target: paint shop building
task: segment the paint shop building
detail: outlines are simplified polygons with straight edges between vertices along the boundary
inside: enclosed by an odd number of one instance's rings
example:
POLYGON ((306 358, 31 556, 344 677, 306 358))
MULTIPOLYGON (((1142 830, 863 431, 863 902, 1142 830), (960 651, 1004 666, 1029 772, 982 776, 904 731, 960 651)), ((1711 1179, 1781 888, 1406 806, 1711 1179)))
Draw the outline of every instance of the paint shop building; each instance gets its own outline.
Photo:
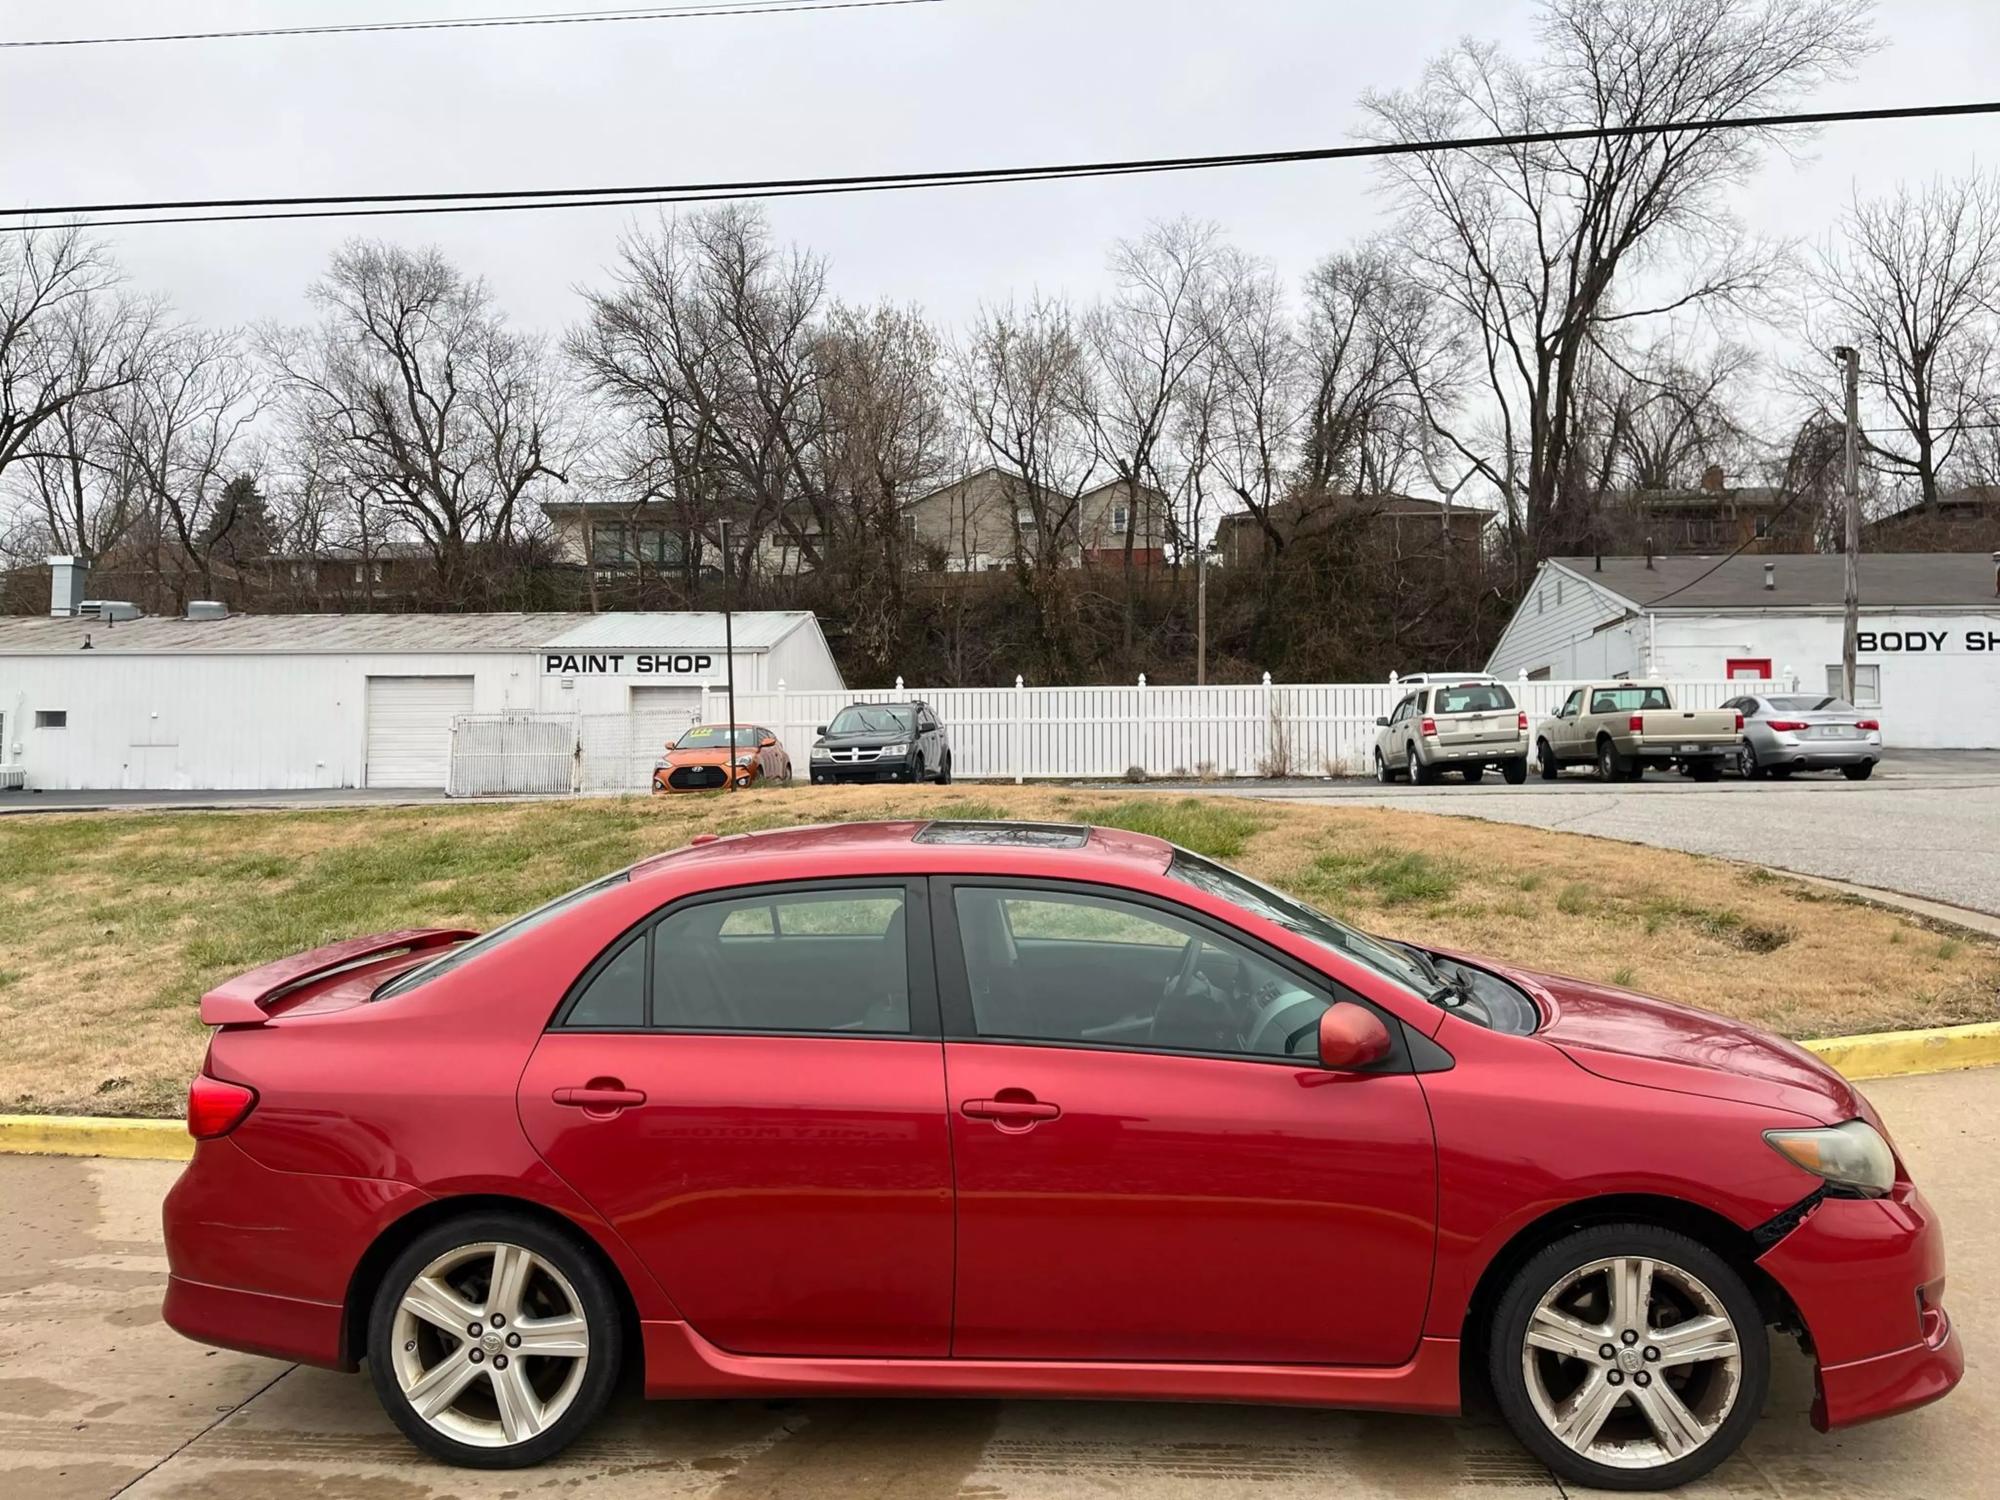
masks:
MULTIPOLYGON (((727 675, 723 616, 707 613, 396 615, 392 614, 113 618, 79 601, 81 613, 0 619, 0 776, 29 788, 263 789, 369 787, 435 788, 446 785, 453 719, 468 715, 647 715, 646 723, 691 722, 704 707, 704 687, 720 695, 727 675)), ((751 612, 732 617, 738 692, 844 689, 840 674, 813 614, 751 612)), ((707 700, 712 715, 726 713, 716 696, 707 700)))
MULTIPOLYGON (((1550 559, 1542 566, 1486 666, 1495 676, 1558 680, 1633 677, 1796 681, 1803 692, 1840 691, 1844 617, 1844 559, 1837 555, 1761 555, 1721 558, 1690 556, 1550 559)), ((1862 555, 1856 696, 1861 707, 1880 710, 1886 743, 1907 748, 2000 748, 2000 558, 1985 552, 1862 555)))

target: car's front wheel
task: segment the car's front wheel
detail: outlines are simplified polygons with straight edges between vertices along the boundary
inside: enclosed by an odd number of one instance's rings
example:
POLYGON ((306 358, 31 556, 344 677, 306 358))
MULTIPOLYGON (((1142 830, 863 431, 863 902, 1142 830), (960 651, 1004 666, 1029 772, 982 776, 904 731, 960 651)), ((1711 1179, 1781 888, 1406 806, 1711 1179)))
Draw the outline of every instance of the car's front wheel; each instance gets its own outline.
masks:
POLYGON ((1528 762, 1524 755, 1506 760, 1502 766, 1503 777, 1507 784, 1514 785, 1524 784, 1527 778, 1528 762))
POLYGON ((1769 1342, 1754 1298, 1738 1273, 1710 1249, 1685 1235, 1648 1225, 1613 1223, 1576 1232, 1542 1249, 1516 1274, 1498 1304, 1490 1347, 1490 1377, 1501 1412, 1518 1437, 1563 1480, 1604 1489, 1649 1490, 1679 1486, 1710 1471, 1737 1449, 1761 1411, 1769 1376, 1769 1342))
POLYGON ((525 1216, 486 1212, 453 1220, 420 1235, 390 1266, 372 1304, 367 1343, 372 1380, 389 1415, 416 1446, 449 1463, 478 1468, 518 1468, 543 1462, 565 1448, 599 1415, 611 1391, 620 1359, 621 1325, 612 1289, 595 1260, 570 1237, 525 1216))

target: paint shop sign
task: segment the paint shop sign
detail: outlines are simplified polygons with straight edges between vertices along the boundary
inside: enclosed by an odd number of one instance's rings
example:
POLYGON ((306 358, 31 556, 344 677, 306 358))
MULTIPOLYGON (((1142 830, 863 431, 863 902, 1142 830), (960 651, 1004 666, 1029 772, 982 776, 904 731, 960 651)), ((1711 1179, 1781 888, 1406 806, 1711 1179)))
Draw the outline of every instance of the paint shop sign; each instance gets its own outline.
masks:
POLYGON ((1860 630, 1857 634, 1857 654, 1861 656, 1918 655, 2000 654, 2000 632, 1982 627, 1944 629, 1931 628, 1860 630))
POLYGON ((710 673, 715 663, 714 655, 703 653, 590 652, 586 653, 549 651, 542 654, 543 676, 573 677, 636 677, 657 679, 672 678, 703 679, 710 673))

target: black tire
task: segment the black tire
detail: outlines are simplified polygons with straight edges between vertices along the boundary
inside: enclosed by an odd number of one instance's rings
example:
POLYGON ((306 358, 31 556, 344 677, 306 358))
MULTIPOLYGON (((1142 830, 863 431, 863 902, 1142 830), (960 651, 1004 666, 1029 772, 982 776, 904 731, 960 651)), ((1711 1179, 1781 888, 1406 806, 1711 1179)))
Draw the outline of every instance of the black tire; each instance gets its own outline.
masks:
POLYGON ((1746 740, 1740 745, 1736 759, 1737 769, 1743 780, 1759 780, 1764 778, 1765 770, 1757 759, 1754 747, 1746 740))
POLYGON ((1607 737, 1598 740, 1595 763, 1597 775, 1600 780, 1606 782, 1618 782, 1627 778, 1628 771, 1624 758, 1616 751, 1614 743, 1607 737))
POLYGON ((1552 782, 1559 778, 1561 768, 1550 744, 1545 739, 1537 742, 1536 755, 1536 763, 1541 780, 1552 782))
POLYGON ((1479 766, 1468 766, 1462 772, 1463 780, 1468 784, 1478 784, 1482 781, 1484 774, 1484 768, 1479 766))
POLYGON ((1413 785, 1429 785, 1435 783, 1438 774, 1433 770, 1425 767, 1419 757, 1416 747, 1413 743, 1406 750, 1406 768, 1408 778, 1413 785))
POLYGON ((1716 782, 1722 780, 1722 766, 1720 760, 1705 760, 1692 763, 1689 767, 1689 774, 1696 782, 1716 782))
POLYGON ((936 780, 939 785, 950 785, 952 777, 952 763, 950 750, 946 750, 942 756, 938 774, 936 780))
POLYGON ((420 1235, 390 1265, 375 1296, 369 1314, 367 1347, 370 1375, 384 1410, 415 1446, 445 1462, 473 1469, 516 1469, 543 1463, 570 1445, 601 1413, 618 1379, 624 1329, 614 1289, 596 1258, 573 1236, 525 1215, 494 1211, 471 1214, 442 1223, 420 1235), (590 1351, 584 1374, 567 1409, 536 1436, 510 1446, 486 1446, 460 1441, 438 1430, 415 1411, 394 1375, 392 1342, 395 1314, 406 1289, 424 1268, 455 1248, 491 1241, 521 1246, 558 1269, 573 1291, 586 1322, 590 1351))
POLYGON ((1504 780, 1511 785, 1521 785, 1525 783, 1528 773, 1528 759, 1524 756, 1510 759, 1504 762, 1501 767, 1504 780))
POLYGON ((1395 771, 1389 767, 1378 746, 1373 753, 1376 777, 1379 784, 1387 785, 1395 782, 1395 771))
POLYGON ((1874 767, 1874 763, 1864 763, 1842 767, 1842 773, 1846 779, 1857 782, 1869 780, 1872 775, 1874 767))
POLYGON ((919 753, 912 761, 909 769, 904 776, 904 780, 910 784, 921 783, 926 779, 923 758, 919 753))
MULTIPOLYGON (((1739 1274, 1713 1250, 1685 1235, 1646 1224, 1606 1224, 1574 1232, 1546 1246, 1525 1264, 1503 1292, 1495 1312, 1488 1352, 1489 1380, 1502 1416, 1519 1440, 1563 1481, 1608 1490, 1630 1491, 1671 1489, 1707 1474, 1736 1451, 1762 1412, 1770 1375, 1769 1339, 1756 1301, 1739 1274), (1732 1405, 1712 1435, 1689 1455, 1648 1468, 1623 1468, 1590 1460, 1552 1433, 1534 1407, 1524 1366, 1525 1337, 1538 1302, 1566 1275, 1593 1262, 1620 1256, 1642 1257, 1695 1277, 1710 1290, 1734 1324, 1742 1372, 1732 1405)), ((1637 1422, 1638 1412, 1622 1397, 1619 1405, 1637 1422)))

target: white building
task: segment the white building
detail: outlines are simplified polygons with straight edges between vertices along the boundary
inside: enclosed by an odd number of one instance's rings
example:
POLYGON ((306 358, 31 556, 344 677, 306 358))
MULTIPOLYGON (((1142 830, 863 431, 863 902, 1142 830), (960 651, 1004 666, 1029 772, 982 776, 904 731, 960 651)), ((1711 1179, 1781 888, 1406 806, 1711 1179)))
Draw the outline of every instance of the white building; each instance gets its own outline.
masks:
MULTIPOLYGON (((723 616, 709 613, 548 614, 382 614, 110 619, 87 614, 0 619, 0 765, 23 770, 28 788, 248 789, 445 786, 453 719, 467 714, 647 714, 652 722, 700 712, 704 685, 719 695, 728 675, 723 616)), ((813 614, 749 612, 732 616, 737 691, 843 691, 840 674, 813 614)))
MULTIPOLYGON (((1803 691, 1840 691, 1843 631, 1844 561, 1839 555, 1550 559, 1543 564, 1486 666, 1495 676, 1561 680, 1627 677, 1796 680, 1803 691)), ((1980 553, 1863 554, 1856 697, 1862 707, 1880 710, 1887 743, 1912 748, 2000 748, 2000 557, 1980 553)))

